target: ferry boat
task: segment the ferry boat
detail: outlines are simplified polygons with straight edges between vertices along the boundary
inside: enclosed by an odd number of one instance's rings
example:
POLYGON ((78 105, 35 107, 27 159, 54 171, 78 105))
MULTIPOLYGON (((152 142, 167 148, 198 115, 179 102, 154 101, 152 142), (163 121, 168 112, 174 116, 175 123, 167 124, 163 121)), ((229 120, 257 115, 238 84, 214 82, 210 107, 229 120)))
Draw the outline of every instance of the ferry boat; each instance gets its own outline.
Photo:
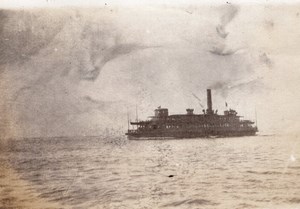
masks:
POLYGON ((190 138, 213 137, 211 138, 220 137, 245 136, 254 136, 258 130, 257 126, 253 121, 247 120, 243 120, 241 115, 240 117, 236 111, 232 109, 224 111, 224 114, 218 114, 212 107, 212 102, 211 89, 207 89, 207 109, 202 111, 202 114, 195 114, 194 109, 186 108, 186 114, 177 114, 169 115, 168 109, 159 107, 154 110, 154 116, 150 116, 148 120, 130 122, 133 128, 132 129, 128 128, 127 135, 129 139, 158 139, 181 138, 190 138))

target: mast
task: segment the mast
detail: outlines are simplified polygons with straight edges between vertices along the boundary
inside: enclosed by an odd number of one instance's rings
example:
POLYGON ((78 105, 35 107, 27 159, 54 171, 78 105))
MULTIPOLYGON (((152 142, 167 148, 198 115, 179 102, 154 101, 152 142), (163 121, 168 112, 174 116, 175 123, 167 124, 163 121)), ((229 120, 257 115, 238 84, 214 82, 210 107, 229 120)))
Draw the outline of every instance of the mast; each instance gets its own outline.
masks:
POLYGON ((205 108, 204 107, 201 103, 201 101, 199 97, 198 97, 193 93, 192 92, 192 96, 198 100, 199 104, 201 107, 201 108, 205 108))
POLYGON ((136 122, 138 122, 138 109, 136 104, 136 122))
POLYGON ((129 117, 128 106, 127 109, 127 120, 128 130, 129 132, 130 124, 129 117))

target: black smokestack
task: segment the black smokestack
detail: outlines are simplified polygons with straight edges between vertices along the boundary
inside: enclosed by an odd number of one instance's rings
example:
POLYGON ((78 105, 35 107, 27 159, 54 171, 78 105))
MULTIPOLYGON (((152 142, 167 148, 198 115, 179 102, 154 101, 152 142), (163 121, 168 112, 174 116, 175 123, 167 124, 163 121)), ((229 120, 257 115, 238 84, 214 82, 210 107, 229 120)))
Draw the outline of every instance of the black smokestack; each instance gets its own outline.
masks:
POLYGON ((208 114, 212 114, 213 113, 212 108, 212 100, 211 93, 211 89, 207 89, 207 112, 208 114))

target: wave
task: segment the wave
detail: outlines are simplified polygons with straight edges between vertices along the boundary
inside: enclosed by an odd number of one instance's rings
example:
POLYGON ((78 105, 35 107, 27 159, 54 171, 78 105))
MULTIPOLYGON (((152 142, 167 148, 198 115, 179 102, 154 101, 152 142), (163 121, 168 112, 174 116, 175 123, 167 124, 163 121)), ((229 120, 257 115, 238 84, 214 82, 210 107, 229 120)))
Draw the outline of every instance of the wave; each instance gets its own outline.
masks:
POLYGON ((276 174, 287 174, 289 173, 285 173, 276 171, 253 171, 249 170, 245 172, 248 172, 246 173, 257 174, 269 175, 276 174))
POLYGON ((288 167, 288 169, 300 169, 300 166, 291 166, 293 167, 288 167))
POLYGON ((188 205, 217 205, 220 203, 216 203, 209 200, 203 199, 186 199, 188 200, 178 201, 174 202, 163 205, 162 207, 175 207, 180 206, 185 204, 188 205))
POLYGON ((286 202, 291 203, 300 203, 300 198, 296 197, 290 199, 286 202))

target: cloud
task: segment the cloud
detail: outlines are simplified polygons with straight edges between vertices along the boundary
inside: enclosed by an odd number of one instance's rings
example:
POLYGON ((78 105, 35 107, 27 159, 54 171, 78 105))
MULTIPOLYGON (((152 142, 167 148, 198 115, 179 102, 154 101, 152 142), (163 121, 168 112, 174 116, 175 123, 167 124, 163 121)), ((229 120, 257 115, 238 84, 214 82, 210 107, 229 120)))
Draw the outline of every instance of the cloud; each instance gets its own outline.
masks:
POLYGON ((98 77, 102 69, 106 64, 107 63, 123 55, 129 54, 134 52, 136 51, 143 50, 151 48, 157 48, 161 46, 149 46, 143 45, 136 43, 126 44, 116 43, 115 45, 107 49, 103 52, 101 56, 97 57, 96 55, 91 56, 91 61, 94 67, 95 68, 90 71, 81 71, 81 78, 85 80, 95 81, 98 77))
MULTIPOLYGON (((188 92, 194 92, 198 90, 186 84, 188 72, 194 72, 193 81, 198 81, 207 72, 211 72, 210 68, 214 70, 213 74, 217 74, 220 64, 213 64, 222 56, 230 56, 238 52, 219 46, 208 53, 204 49, 208 46, 186 47, 186 43, 178 42, 183 25, 177 26, 168 23, 170 14, 162 14, 167 22, 162 24, 151 16, 154 26, 149 26, 154 36, 142 32, 149 28, 144 26, 143 21, 135 23, 136 19, 128 19, 121 25, 115 18, 118 14, 112 14, 108 11, 70 9, 70 10, 60 12, 51 10, 30 12, 26 11, 22 22, 24 28, 28 28, 30 32, 26 41, 34 39, 39 34, 41 44, 38 48, 31 40, 27 44, 27 50, 23 49, 29 56, 22 60, 22 68, 16 68, 14 63, 20 63, 20 60, 6 60, 8 77, 19 79, 15 85, 11 85, 14 104, 12 111, 17 112, 16 118, 19 122, 21 128, 27 135, 42 134, 51 134, 51 130, 58 130, 55 134, 77 133, 79 129, 87 128, 87 133, 92 124, 99 130, 112 122, 122 124, 123 108, 134 100, 142 100, 144 113, 147 114, 155 103, 166 103, 175 100, 173 93, 181 94, 181 84, 188 86, 188 92), (65 23, 58 28, 50 23, 46 23, 41 27, 42 20, 55 13, 57 14, 55 21, 65 23), (198 70, 199 62, 197 58, 198 53, 194 54, 194 50, 199 50, 203 56, 202 61, 212 66, 198 70), (171 38, 165 34, 169 26, 173 32, 171 38), (140 89, 148 89, 147 94, 144 99, 140 89), (47 32, 53 29, 55 33, 48 35, 43 35, 43 31, 47 32), (179 71, 180 66, 187 69, 183 72, 179 71), (123 26, 130 25, 136 26, 127 28, 123 26), (107 69, 104 74, 103 67, 107 69), (31 29, 32 24, 36 27, 31 29)), ((21 16, 21 11, 10 14, 13 18, 5 22, 5 34, 11 34, 21 16)), ((200 30, 209 27, 212 33, 214 28, 210 23, 203 23, 196 27, 188 27, 184 30, 200 30)), ((16 36, 10 45, 19 49, 19 41, 24 40, 16 36)), ((196 43, 206 43, 206 37, 192 36, 196 43)), ((187 14, 182 14, 182 23, 187 14)), ((232 65, 229 60, 225 65, 232 65)), ((18 56, 20 52, 12 52, 18 56)), ((139 12, 140 17, 145 15, 139 12)))
POLYGON ((273 62, 272 61, 266 53, 263 53, 259 55, 259 60, 269 68, 271 68, 273 66, 273 62))
POLYGON ((216 31, 219 36, 224 39, 228 36, 228 34, 230 33, 226 32, 226 27, 233 19, 237 14, 239 10, 239 8, 231 4, 230 5, 226 5, 225 12, 221 17, 221 23, 216 27, 216 31))
MULTIPOLYGON (((142 118, 146 118, 154 108, 160 105, 169 107, 176 114, 188 107, 199 106, 197 100, 192 97, 191 92, 201 95, 207 87, 217 90, 214 103, 217 108, 219 95, 224 96, 231 95, 239 100, 250 95, 249 103, 236 108, 243 112, 252 108, 254 102, 265 100, 264 85, 274 86, 278 89, 285 88, 287 77, 298 78, 289 74, 293 68, 297 72, 297 61, 293 60, 298 54, 289 55, 291 47, 284 48, 281 40, 287 28, 281 19, 275 20, 278 32, 271 35, 263 30, 257 35, 257 29, 264 25, 265 18, 259 9, 245 6, 241 11, 236 6, 204 7, 193 7, 193 15, 189 15, 185 12, 158 7, 131 9, 118 8, 112 12, 103 8, 91 9, 62 9, 3 11, 0 15, 0 26, 1 40, 0 53, 1 75, 0 90, 5 91, 8 98, 0 101, 0 113, 7 113, 7 119, 13 127, 17 125, 20 135, 33 136, 58 135, 79 135, 82 131, 93 135, 101 133, 102 128, 126 124, 126 106, 133 106, 138 103, 142 118), (277 79, 271 76, 265 79, 271 72, 263 69, 271 65, 277 79), (258 19, 252 22, 251 13, 258 15, 258 19), (234 18, 235 23, 229 32, 228 26, 234 18), (220 23, 216 18, 216 12, 220 17, 220 23), (274 54, 275 47, 280 54, 274 54)), ((273 16, 287 15, 278 9, 273 16)), ((10 129, 0 124, 0 129, 2 133, 10 129)), ((296 36, 291 36, 290 43, 297 42, 296 36)), ((294 44, 294 52, 299 51, 294 44)), ((286 114, 279 111, 278 115, 286 114)), ((290 30, 297 28, 290 26, 290 30)), ((200 97, 202 102, 205 97, 200 97)), ((287 101, 292 101, 288 96, 287 101)), ((288 91, 282 91, 284 95, 288 91)))
POLYGON ((91 106, 91 109, 99 109, 103 111, 105 111, 105 107, 106 108, 112 104, 112 102, 102 101, 91 98, 93 97, 88 96, 84 96, 83 98, 85 102, 89 103, 87 104, 91 106))
POLYGON ((39 53, 39 51, 45 48, 62 29, 65 23, 57 12, 46 12, 38 18, 37 16, 38 12, 24 11, 16 11, 0 10, 0 33, 1 37, 0 42, 0 64, 15 63, 21 63, 29 59, 33 56, 39 53))
POLYGON ((239 8, 230 4, 225 6, 220 7, 221 16, 220 20, 220 24, 216 27, 217 37, 214 41, 215 43, 213 47, 208 51, 215 55, 222 56, 230 56, 235 54, 241 49, 229 49, 234 47, 228 44, 228 40, 226 39, 229 33, 226 30, 227 25, 232 21, 237 14, 239 10, 239 8))
POLYGON ((225 49, 225 47, 219 47, 221 48, 215 47, 214 47, 210 50, 209 51, 209 52, 215 55, 222 56, 228 56, 236 54, 240 49, 232 50, 234 49, 225 49))

